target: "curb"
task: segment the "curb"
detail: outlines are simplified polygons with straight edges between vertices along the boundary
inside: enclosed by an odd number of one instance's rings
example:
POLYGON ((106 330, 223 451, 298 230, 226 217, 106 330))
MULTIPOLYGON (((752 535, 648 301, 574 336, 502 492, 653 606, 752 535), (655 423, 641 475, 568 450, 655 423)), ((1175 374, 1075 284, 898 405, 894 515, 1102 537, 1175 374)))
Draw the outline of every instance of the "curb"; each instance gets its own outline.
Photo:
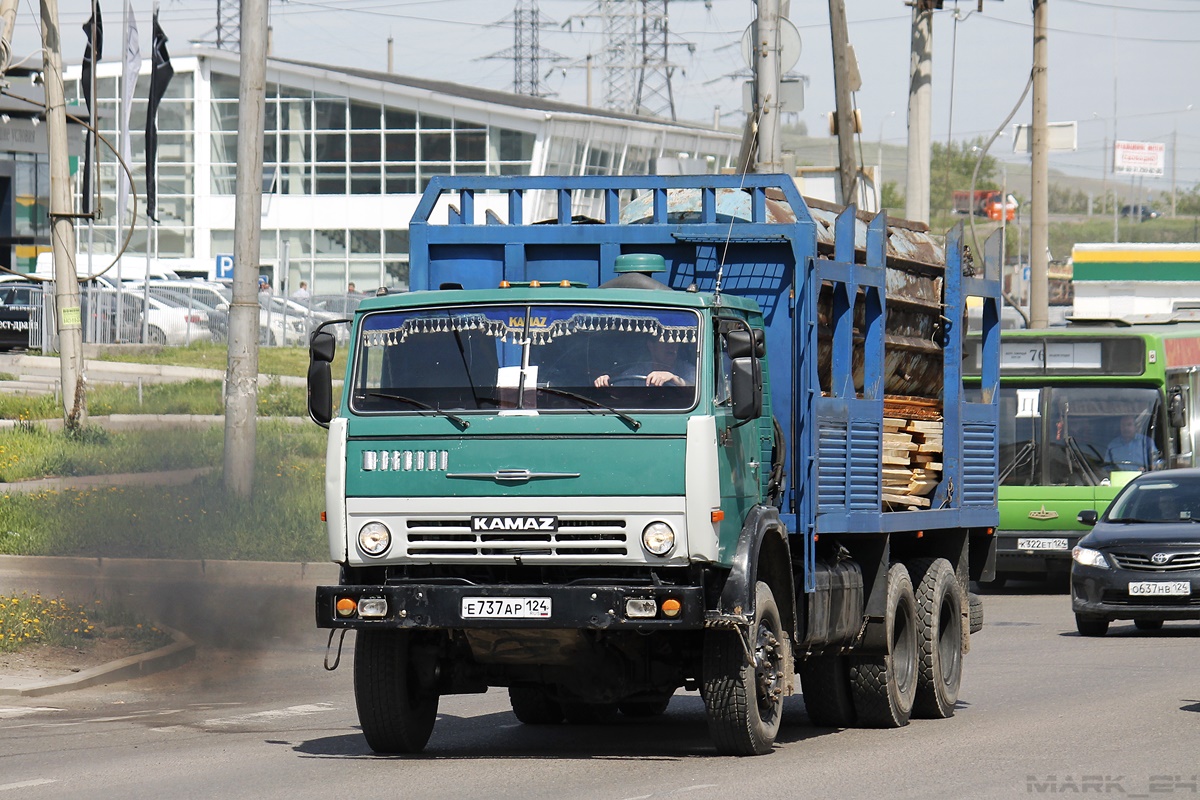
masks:
POLYGON ((37 697, 95 686, 101 684, 141 677, 180 666, 192 660, 195 655, 195 644, 180 632, 161 626, 176 640, 170 644, 152 651, 128 657, 60 678, 44 681, 32 680, 15 682, 8 686, 0 686, 0 696, 37 697))
POLYGON ((332 562, 275 562, 247 561, 89 558, 81 557, 0 555, 0 591, 34 591, 72 595, 117 596, 142 608, 154 608, 155 625, 171 634, 175 642, 158 649, 59 678, 21 680, 0 678, 0 696, 34 697, 145 676, 179 666, 193 659, 198 647, 253 647, 278 636, 308 635, 313 629, 313 590, 317 584, 337 584, 340 567, 332 562), (260 611, 248 616, 243 610, 251 604, 260 611))

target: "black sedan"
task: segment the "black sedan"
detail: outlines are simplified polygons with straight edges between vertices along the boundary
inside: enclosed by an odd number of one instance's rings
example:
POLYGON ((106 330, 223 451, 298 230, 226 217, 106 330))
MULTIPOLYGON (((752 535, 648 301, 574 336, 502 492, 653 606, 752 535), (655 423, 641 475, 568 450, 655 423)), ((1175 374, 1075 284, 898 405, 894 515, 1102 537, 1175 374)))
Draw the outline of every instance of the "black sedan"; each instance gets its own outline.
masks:
POLYGON ((1158 630, 1166 620, 1200 620, 1200 469, 1178 469, 1143 473, 1126 485, 1098 520, 1095 510, 1080 511, 1078 521, 1094 528, 1075 545, 1072 554, 1071 585, 1072 604, 1079 633, 1086 636, 1104 636, 1112 620, 1133 620, 1139 630, 1158 630))

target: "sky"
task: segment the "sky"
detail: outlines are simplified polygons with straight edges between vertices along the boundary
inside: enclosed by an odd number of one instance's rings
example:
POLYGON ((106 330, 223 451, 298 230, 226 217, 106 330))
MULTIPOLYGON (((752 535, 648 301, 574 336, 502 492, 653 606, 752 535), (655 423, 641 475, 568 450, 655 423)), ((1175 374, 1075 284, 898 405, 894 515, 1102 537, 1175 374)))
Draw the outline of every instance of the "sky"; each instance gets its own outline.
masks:
MULTIPOLYGON (((1180 190, 1200 182, 1200 0, 1048 0, 1049 121, 1078 123, 1078 150, 1050 155, 1050 168, 1097 179, 1103 176, 1114 139, 1165 144, 1166 170, 1162 179, 1145 179, 1145 190, 1170 191, 1173 177, 1180 190)), ((513 87, 513 61, 486 57, 513 47, 513 0, 271 0, 272 55, 339 66, 386 70, 388 36, 394 37, 394 72, 507 91, 513 87)), ((943 10, 934 13, 933 86, 933 140, 961 141, 989 135, 1003 123, 1024 91, 1033 61, 1031 0, 984 0, 981 13, 975 0, 945 0, 943 10)), ((724 125, 739 126, 744 63, 740 41, 756 10, 753 0, 669 0, 670 61, 678 66, 671 82, 678 118, 710 125, 718 112, 724 125)), ((911 13, 902 0, 845 0, 850 41, 856 54, 863 85, 853 98, 862 115, 862 144, 905 145, 911 13)), ((603 43, 596 0, 538 0, 540 48, 563 57, 560 61, 543 60, 543 87, 559 100, 583 105, 587 99, 586 54, 600 54, 603 43)), ((799 57, 791 72, 806 77, 805 108, 791 118, 805 123, 812 135, 826 135, 826 115, 835 107, 827 0, 791 0, 788 16, 800 35, 799 57)), ((187 54, 193 41, 212 40, 217 20, 217 0, 161 0, 160 17, 173 56, 187 54)), ((58 0, 65 63, 80 63, 85 43, 82 27, 90 12, 90 0, 58 0)), ((13 38, 15 61, 37 51, 37 3, 23 0, 13 38)), ((990 153, 1004 160, 1027 161, 1029 156, 1012 152, 1012 125, 1031 122, 1031 96, 1026 98, 990 153)), ((103 0, 107 61, 118 59, 122 5, 116 0, 103 0)), ((150 51, 151 0, 132 0, 144 56, 150 51)), ((593 69, 593 98, 603 98, 602 75, 593 69)))

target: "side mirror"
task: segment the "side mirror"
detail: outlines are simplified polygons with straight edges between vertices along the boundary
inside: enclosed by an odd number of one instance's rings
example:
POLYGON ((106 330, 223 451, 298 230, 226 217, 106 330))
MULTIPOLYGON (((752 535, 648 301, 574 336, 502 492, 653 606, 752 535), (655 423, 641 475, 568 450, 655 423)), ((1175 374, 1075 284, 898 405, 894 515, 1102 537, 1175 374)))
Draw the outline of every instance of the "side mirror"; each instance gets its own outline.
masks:
POLYGON ((1098 520, 1098 513, 1093 509, 1087 509, 1080 511, 1077 515, 1077 521, 1082 524, 1086 525, 1090 527, 1095 525, 1098 520))
POLYGON ((732 359, 731 393, 732 413, 735 419, 745 421, 761 415, 763 396, 761 371, 757 357, 744 356, 732 359))
POLYGON ((731 358, 736 359, 751 356, 762 358, 765 354, 765 336, 763 330, 753 330, 753 343, 751 339, 751 331, 743 327, 725 332, 726 348, 727 352, 731 358))
POLYGON ((1182 428, 1188 426, 1188 417, 1183 387, 1176 385, 1170 387, 1169 391, 1168 412, 1170 425, 1175 428, 1182 428))
POLYGON ((332 408, 332 382, 330 365, 336 352, 336 340, 334 334, 324 330, 317 330, 312 335, 310 341, 310 361, 307 377, 307 395, 309 416, 315 422, 323 427, 327 427, 333 415, 332 408))

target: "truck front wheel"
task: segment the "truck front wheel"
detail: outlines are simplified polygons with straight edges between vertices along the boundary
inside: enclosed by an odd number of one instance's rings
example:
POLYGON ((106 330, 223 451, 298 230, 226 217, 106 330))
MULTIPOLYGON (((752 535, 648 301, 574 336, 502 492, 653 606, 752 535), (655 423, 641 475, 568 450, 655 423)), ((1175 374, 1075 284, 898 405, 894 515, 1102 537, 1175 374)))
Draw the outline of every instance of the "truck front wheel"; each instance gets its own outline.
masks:
POLYGON ((368 745, 376 753, 417 753, 424 748, 430 736, 436 719, 439 697, 434 688, 421 686, 412 657, 412 633, 407 631, 357 631, 354 661, 354 689, 359 720, 368 745))
POLYGON ((760 582, 756 585, 756 616, 750 631, 751 664, 739 631, 713 629, 706 632, 703 651, 703 671, 704 696, 710 733, 720 753, 743 756, 765 754, 771 750, 779 730, 782 716, 786 666, 790 664, 790 641, 783 629, 778 608, 772 592, 767 584, 760 582))
POLYGON ((888 574, 885 627, 888 652, 884 655, 858 656, 851 658, 850 676, 852 692, 859 725, 864 727, 893 728, 906 726, 911 715, 917 687, 918 661, 918 638, 915 595, 909 572, 903 564, 897 563, 890 567, 888 574))

